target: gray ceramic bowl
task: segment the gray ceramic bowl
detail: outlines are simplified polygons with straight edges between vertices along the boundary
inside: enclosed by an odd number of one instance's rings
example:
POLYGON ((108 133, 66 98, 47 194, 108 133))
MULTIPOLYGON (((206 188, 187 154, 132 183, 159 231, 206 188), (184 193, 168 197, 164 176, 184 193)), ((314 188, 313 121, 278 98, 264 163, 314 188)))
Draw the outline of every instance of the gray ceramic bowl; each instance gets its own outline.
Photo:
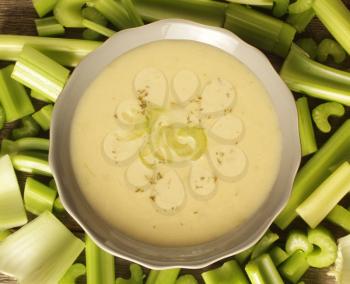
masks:
POLYGON ((300 149, 297 125, 297 113, 292 95, 263 53, 244 42, 235 35, 223 29, 206 26, 183 20, 164 20, 141 27, 127 30, 118 33, 85 58, 74 71, 68 83, 56 103, 51 126, 50 165, 57 183, 62 202, 69 213, 102 248, 114 255, 140 264, 150 268, 163 269, 172 267, 201 268, 228 256, 238 253, 252 245, 262 236, 285 205, 289 197, 294 177, 300 162, 300 149), (124 234, 111 228, 104 220, 97 215, 83 196, 73 172, 70 154, 70 138, 71 124, 77 104, 90 84, 108 64, 121 55, 136 47, 147 43, 165 39, 171 39, 192 40, 208 44, 223 50, 237 58, 249 68, 264 85, 270 96, 278 116, 283 142, 283 151, 279 174, 268 198, 258 213, 237 229, 215 240, 203 244, 183 247, 160 247, 135 240, 124 234))

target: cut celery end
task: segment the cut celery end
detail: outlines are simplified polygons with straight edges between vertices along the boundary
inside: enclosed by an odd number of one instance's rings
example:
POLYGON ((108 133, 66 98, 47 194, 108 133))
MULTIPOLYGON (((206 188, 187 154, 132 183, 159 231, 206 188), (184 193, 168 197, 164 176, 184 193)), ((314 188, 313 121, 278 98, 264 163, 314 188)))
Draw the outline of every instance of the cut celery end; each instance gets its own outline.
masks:
POLYGON ((309 268, 309 265, 307 261, 307 255, 303 251, 299 250, 295 252, 284 262, 283 262, 279 268, 281 275, 292 283, 297 283, 309 268))
POLYGON ((336 205, 332 210, 327 216, 327 220, 341 227, 349 233, 350 233, 350 211, 339 205, 336 205))
POLYGON ((65 27, 74 28, 78 28, 83 27, 82 24, 83 16, 82 18, 81 10, 83 6, 87 1, 88 0, 58 0, 57 3, 54 8, 54 15, 57 21, 65 27))
POLYGON ((64 34, 65 30, 63 26, 59 23, 57 21, 55 18, 56 17, 45 17, 47 18, 37 19, 36 18, 35 23, 38 35, 41 36, 48 36, 64 34))
POLYGON ((1 104, 5 111, 6 122, 11 122, 26 116, 34 112, 34 108, 26 92, 24 87, 16 81, 11 78, 11 74, 15 66, 12 65, 0 70, 0 100, 1 104))
POLYGON ((267 252, 272 245, 279 239, 279 236, 277 234, 270 231, 268 231, 259 241, 253 248, 252 254, 251 255, 251 259, 254 259, 267 252))
POLYGON ((286 14, 288 10, 289 0, 274 0, 274 4, 272 12, 273 16, 277 17, 281 17, 285 15, 286 14))
POLYGON ((53 110, 53 105, 51 104, 45 106, 38 111, 32 115, 33 119, 37 122, 44 131, 46 131, 50 129, 51 118, 53 110))
POLYGON ((37 100, 49 103, 52 101, 50 100, 46 97, 35 91, 31 90, 30 95, 33 98, 37 100))
POLYGON ((311 9, 299 14, 292 14, 288 15, 286 22, 288 23, 296 29, 298 33, 300 33, 304 32, 306 28, 315 16, 313 9, 311 9))
POLYGON ((329 133, 331 130, 331 126, 328 120, 329 117, 332 116, 340 117, 344 115, 345 114, 345 110, 344 106, 338 103, 334 102, 328 102, 319 105, 313 109, 312 114, 313 119, 316 125, 321 132, 325 133, 329 133))
POLYGON ((83 25, 87 28, 95 32, 104 36, 109 37, 113 36, 113 35, 117 32, 113 30, 98 24, 89 20, 84 19, 82 22, 83 25))
POLYGON ((40 155, 37 156, 31 153, 17 153, 19 154, 15 154, 11 155, 11 160, 13 165, 16 170, 32 174, 37 174, 47 176, 52 176, 52 173, 48 163, 47 159, 43 157, 40 155))
POLYGON ((57 195, 56 191, 37 181, 32 178, 28 177, 26 181, 24 192, 24 202, 26 210, 30 212, 35 215, 39 215, 46 211, 52 211, 55 200, 57 195))
POLYGON ((24 46, 21 55, 14 68, 11 77, 16 80, 44 96, 54 102, 62 90, 68 78, 70 71, 64 67, 40 52, 29 46, 24 46))
POLYGON ((277 267, 289 257, 289 255, 281 248, 277 246, 275 246, 268 252, 272 260, 276 267, 277 267))
POLYGON ((137 264, 132 263, 129 268, 130 272, 130 278, 128 279, 124 279, 120 277, 117 278, 115 284, 143 284, 143 282, 144 274, 141 266, 137 264))
POLYGON ((282 229, 284 229, 298 216, 295 210, 331 173, 331 169, 333 165, 343 161, 344 157, 348 156, 350 151, 349 149, 350 141, 350 120, 346 120, 343 124, 320 149, 302 168, 298 173, 295 179, 291 196, 286 206, 275 221, 276 225, 282 229))
POLYGON ((156 270, 151 270, 151 271, 148 276, 147 280, 145 284, 156 284, 175 283, 178 276, 180 272, 180 269, 178 268, 172 268, 174 269, 160 270, 162 271, 156 270))
POLYGON ((35 150, 48 151, 49 149, 49 140, 44 138, 30 137, 26 138, 22 138, 18 140, 14 141, 6 139, 3 139, 1 143, 1 154, 3 155, 7 154, 11 154, 23 151, 31 150, 35 150))
POLYGON ((306 253, 307 254, 311 253, 313 250, 313 246, 309 241, 306 234, 299 230, 291 230, 286 241, 285 248, 288 254, 292 254, 298 250, 300 250, 306 253))
POLYGON ((28 137, 37 136, 40 130, 40 127, 36 122, 31 116, 27 116, 21 119, 22 126, 17 128, 13 129, 11 134, 12 138, 16 140, 21 138, 28 137))
POLYGON ((332 276, 335 276, 337 283, 341 284, 345 284, 349 283, 350 279, 350 270, 348 269, 350 265, 350 234, 338 239, 338 245, 337 258, 335 262, 335 266, 334 271, 331 272, 332 276))
POLYGON ((25 212, 22 198, 16 175, 15 173, 9 156, 5 154, 0 160, 0 231, 20 226, 25 224, 28 220, 25 212))
POLYGON ((238 261, 232 260, 229 261, 225 262, 222 266, 216 269, 207 271, 201 274, 205 284, 230 283, 241 284, 248 284, 249 282, 247 278, 237 262, 238 261))
POLYGON ((312 8, 312 4, 314 0, 298 0, 289 5, 288 10, 289 14, 299 14, 307 11, 311 9, 312 8))
POLYGON ((74 284, 78 278, 86 274, 86 266, 80 263, 75 263, 69 268, 61 279, 58 283, 59 284, 74 284))
POLYGON ((68 269, 84 248, 84 243, 73 235, 64 225, 49 212, 46 212, 41 215, 5 239, 0 245, 0 272, 13 276, 21 283, 25 284, 38 283, 58 283, 68 269))
POLYGON ((191 0, 133 0, 137 10, 141 16, 146 22, 150 22, 170 18, 180 18, 193 21, 212 26, 222 27, 225 20, 225 12, 228 5, 227 3, 208 0, 195 1, 191 0))
POLYGON ((55 6, 57 2, 57 0, 32 0, 33 5, 39 17, 42 17, 52 11, 55 6))

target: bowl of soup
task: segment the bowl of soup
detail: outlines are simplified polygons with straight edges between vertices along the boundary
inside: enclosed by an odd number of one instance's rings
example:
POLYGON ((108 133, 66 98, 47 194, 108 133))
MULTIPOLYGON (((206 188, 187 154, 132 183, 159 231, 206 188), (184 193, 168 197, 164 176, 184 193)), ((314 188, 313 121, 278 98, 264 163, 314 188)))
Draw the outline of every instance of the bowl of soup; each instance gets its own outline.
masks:
POLYGON ((50 162, 62 202, 67 210, 100 247, 113 254, 151 268, 161 269, 173 267, 199 268, 240 252, 257 242, 286 204, 300 160, 300 151, 295 104, 291 93, 263 54, 228 31, 182 20, 164 20, 141 27, 119 32, 85 58, 75 70, 56 103, 51 129, 50 162))

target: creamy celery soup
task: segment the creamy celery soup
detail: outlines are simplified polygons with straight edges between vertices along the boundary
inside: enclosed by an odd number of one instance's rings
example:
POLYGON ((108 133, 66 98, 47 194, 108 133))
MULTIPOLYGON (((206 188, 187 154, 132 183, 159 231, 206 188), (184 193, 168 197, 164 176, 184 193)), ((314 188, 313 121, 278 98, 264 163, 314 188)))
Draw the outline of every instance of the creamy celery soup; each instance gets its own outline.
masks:
POLYGON ((198 42, 163 40, 139 47, 121 56, 109 65, 91 84, 79 103, 73 121, 71 136, 71 154, 74 172, 80 187, 87 200, 98 214, 118 230, 135 239, 162 246, 178 246, 198 244, 214 239, 236 228, 257 213, 268 196, 277 176, 281 157, 281 136, 277 116, 269 97, 261 82, 239 60, 216 48, 198 42))

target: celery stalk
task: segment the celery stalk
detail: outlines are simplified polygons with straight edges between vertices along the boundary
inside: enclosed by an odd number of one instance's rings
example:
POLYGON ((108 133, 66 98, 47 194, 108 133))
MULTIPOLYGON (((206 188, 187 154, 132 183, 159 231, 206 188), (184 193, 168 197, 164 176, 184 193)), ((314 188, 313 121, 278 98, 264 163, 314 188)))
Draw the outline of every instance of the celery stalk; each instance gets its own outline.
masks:
POLYGON ((86 274, 86 270, 85 265, 84 265, 80 263, 75 263, 69 268, 61 279, 58 283, 59 284, 75 284, 77 279, 78 278, 86 274))
POLYGON ((312 4, 314 0, 298 0, 289 5, 288 10, 289 14, 299 14, 307 11, 311 9, 312 8, 312 4))
POLYGON ((345 114, 345 110, 344 106, 338 103, 334 102, 326 102, 315 107, 312 112, 312 116, 315 123, 319 130, 324 133, 329 133, 331 130, 331 126, 328 120, 329 117, 332 116, 340 117, 344 115, 345 114))
POLYGON ((52 173, 47 160, 42 157, 36 156, 32 154, 20 153, 16 154, 11 155, 11 160, 15 169, 19 171, 33 174, 37 174, 47 176, 52 176, 52 173))
POLYGON ((125 279, 120 277, 117 278, 115 284, 143 284, 143 282, 144 274, 141 266, 137 264, 132 263, 129 268, 130 272, 130 277, 129 279, 125 279))
MULTIPOLYGON (((190 274, 186 274, 181 276, 177 279, 175 284, 198 284, 198 282, 194 276, 190 274)), ((140 283, 142 284, 142 282, 140 283)))
POLYGON ((24 46, 18 61, 17 61, 11 76, 16 80, 28 87, 36 91, 54 102, 62 90, 68 78, 70 71, 64 67, 40 52, 29 46, 24 46))
POLYGON ((279 268, 281 275, 292 283, 297 283, 300 279, 310 267, 307 261, 307 257, 306 253, 300 250, 296 250, 285 262, 283 262, 279 268))
POLYGON ((277 218, 275 222, 281 229, 284 229, 296 218, 297 214, 295 210, 322 182, 331 174, 330 168, 344 159, 344 156, 348 156, 350 151, 350 120, 346 120, 343 124, 320 149, 303 167, 298 173, 294 181, 292 193, 287 205, 277 218))
POLYGON ((83 17, 83 18, 98 24, 105 27, 108 25, 108 21, 107 20, 99 11, 92 7, 84 7, 81 12, 83 17))
POLYGON ((50 36, 55 35, 64 34, 65 30, 63 26, 59 23, 57 21, 54 17, 45 17, 47 18, 37 19, 35 21, 36 29, 39 36, 50 36))
POLYGON ((49 103, 52 101, 50 100, 46 97, 45 97, 39 93, 35 91, 31 90, 30 95, 33 98, 37 100, 49 103))
POLYGON ((313 9, 310 9, 306 11, 298 14, 290 14, 287 18, 286 22, 293 26, 297 31, 299 33, 300 33, 304 32, 306 28, 315 16, 313 9))
POLYGON ((306 253, 307 254, 311 253, 313 250, 313 246, 309 241, 306 235, 302 231, 298 230, 291 230, 288 235, 285 246, 285 248, 288 254, 293 254, 295 251, 300 250, 306 253))
POLYGON ((235 257, 235 261, 236 259, 241 265, 245 264, 248 259, 249 259, 254 248, 254 246, 251 247, 241 252, 234 256, 235 257))
POLYGON ((17 153, 18 152, 30 150, 37 150, 48 151, 49 149, 49 140, 44 138, 30 137, 25 137, 27 138, 22 138, 18 140, 14 141, 7 139, 3 139, 1 143, 1 153, 2 155, 7 154, 17 153))
POLYGON ((133 23, 134 26, 140 26, 144 25, 144 23, 141 17, 136 9, 135 4, 134 6, 133 0, 120 0, 124 8, 128 14, 130 19, 133 23))
POLYGON ((236 4, 230 4, 226 12, 226 18, 224 26, 227 29, 235 33, 244 40, 260 49, 271 52, 284 58, 288 53, 295 35, 296 31, 293 27, 275 18, 249 8, 236 4))
POLYGON ((61 64, 67 66, 75 66, 88 54, 101 45, 101 42, 91 41, 76 39, 59 38, 39 37, 30 36, 8 35, 0 35, 0 60, 14 61, 18 60, 24 45, 29 45, 61 64))
POLYGON ((73 235, 56 217, 49 212, 46 212, 41 215, 5 239, 0 245, 0 272, 13 276, 22 284, 43 283, 58 283, 59 281, 81 252, 83 251, 84 243, 73 235))
POLYGON ((46 131, 50 129, 51 116, 52 116, 53 109, 53 105, 51 104, 50 104, 43 107, 32 115, 33 119, 37 122, 44 131, 46 131))
POLYGON ((22 138, 26 137, 37 136, 40 130, 40 127, 36 122, 31 116, 28 116, 21 119, 22 126, 14 129, 13 129, 11 134, 12 138, 16 140, 22 138))
POLYGON ((81 10, 84 5, 87 1, 88 0, 58 0, 57 3, 54 8, 54 15, 58 22, 64 26, 66 27, 73 28, 78 28, 83 27, 81 21, 82 23, 83 18, 81 12, 81 10))
POLYGON ((5 154, 0 160, 0 231, 19 226, 24 225, 28 220, 24 209, 23 202, 21 194, 16 175, 15 173, 9 156, 5 154))
POLYGON ((263 6, 265 8, 272 8, 274 4, 274 0, 225 0, 228 2, 240 4, 246 5, 257 6, 263 6))
POLYGON ((6 121, 9 122, 19 119, 30 114, 34 112, 34 108, 23 86, 11 78, 11 74, 15 66, 12 65, 0 70, 0 100, 1 104, 5 111, 6 121))
POLYGON ((2 105, 0 103, 0 129, 1 131, 4 127, 6 122, 6 116, 5 111, 2 105))
POLYGON ((114 35, 117 32, 113 30, 98 24, 92 21, 85 19, 82 22, 83 26, 89 29, 107 37, 110 37, 114 35))
POLYGON ((87 284, 95 284, 99 283, 108 284, 114 284, 115 278, 114 256, 111 255, 98 247, 88 235, 86 235, 86 252, 85 250, 86 258, 86 270, 87 284))
POLYGON ((283 249, 278 246, 275 246, 268 252, 272 260, 276 267, 278 266, 288 258, 288 254, 283 249))
POLYGON ((179 268, 172 268, 174 269, 160 270, 162 271, 155 270, 151 270, 145 284, 175 284, 177 278, 179 274, 180 270, 179 268))
POLYGON ((257 258, 258 257, 268 251, 271 246, 279 239, 279 236, 277 234, 270 231, 268 231, 259 241, 253 248, 252 254, 251 255, 251 259, 257 258))
POLYGON ((33 5, 39 17, 43 17, 44 16, 51 11, 52 11, 55 6, 57 2, 57 0, 32 0, 33 5))
POLYGON ((202 277, 204 280, 205 284, 215 284, 219 283, 226 284, 232 283, 239 284, 247 284, 249 283, 247 278, 237 262, 238 261, 232 260, 225 262, 222 266, 216 269, 207 271, 203 273, 202 272, 202 277))
POLYGON ((273 16, 278 17, 278 18, 283 16, 287 13, 290 0, 274 0, 274 4, 272 12, 273 16))
POLYGON ((336 205, 332 210, 327 216, 327 220, 341 227, 345 230, 350 233, 350 211, 339 205, 336 205))

